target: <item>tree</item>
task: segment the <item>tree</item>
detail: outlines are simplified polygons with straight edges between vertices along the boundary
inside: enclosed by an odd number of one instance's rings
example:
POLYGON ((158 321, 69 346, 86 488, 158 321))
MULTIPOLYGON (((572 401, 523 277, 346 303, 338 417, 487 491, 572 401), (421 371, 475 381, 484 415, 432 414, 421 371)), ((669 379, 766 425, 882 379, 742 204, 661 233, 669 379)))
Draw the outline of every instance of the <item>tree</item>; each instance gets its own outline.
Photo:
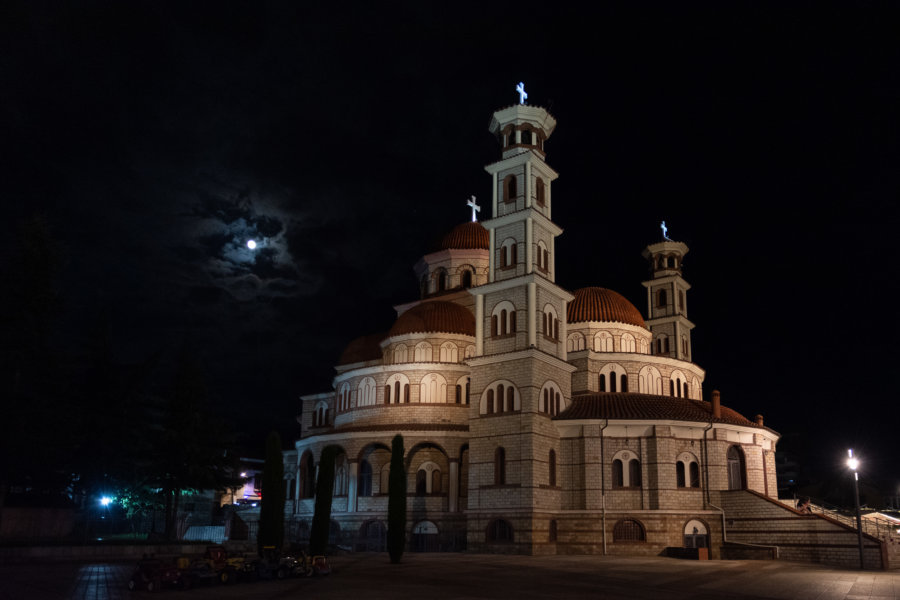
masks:
POLYGON ((328 446, 322 450, 316 487, 315 506, 310 535, 310 553, 314 555, 324 554, 327 547, 330 529, 332 499, 333 494, 335 463, 339 450, 336 446, 328 446))
POLYGON ((261 555, 264 546, 273 546, 277 549, 282 548, 284 535, 284 515, 285 493, 284 468, 282 454, 282 444, 280 435, 274 431, 269 434, 266 443, 266 454, 262 485, 262 502, 260 512, 259 529, 257 538, 258 542, 258 550, 261 555))
POLYGON ((404 459, 404 444, 402 435, 396 434, 392 441, 392 448, 389 477, 388 527, 387 538, 387 545, 391 563, 399 563, 405 548, 406 534, 406 516, 407 480, 404 459))
POLYGON ((165 505, 166 539, 176 539, 178 510, 181 494, 186 491, 216 489, 221 491, 240 485, 238 458, 230 451, 231 440, 221 419, 211 413, 208 406, 208 395, 200 364, 187 351, 183 350, 176 371, 174 389, 162 403, 161 430, 155 432, 153 461, 148 465, 149 482, 162 491, 165 505))

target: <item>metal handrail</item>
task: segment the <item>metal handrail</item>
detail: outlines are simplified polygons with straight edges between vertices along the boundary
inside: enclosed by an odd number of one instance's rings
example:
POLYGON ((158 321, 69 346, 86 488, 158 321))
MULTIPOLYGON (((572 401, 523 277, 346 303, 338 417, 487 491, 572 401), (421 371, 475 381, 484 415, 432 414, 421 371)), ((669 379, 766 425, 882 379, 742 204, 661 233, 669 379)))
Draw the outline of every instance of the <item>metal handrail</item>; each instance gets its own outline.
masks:
MULTIPOLYGON (((862 520, 862 529, 864 533, 880 539, 888 539, 896 534, 896 526, 886 519, 876 517, 862 520)), ((856 530, 856 522, 855 517, 844 514, 836 507, 828 508, 818 501, 814 502, 811 500, 809 506, 811 513, 818 514, 828 517, 856 530)))

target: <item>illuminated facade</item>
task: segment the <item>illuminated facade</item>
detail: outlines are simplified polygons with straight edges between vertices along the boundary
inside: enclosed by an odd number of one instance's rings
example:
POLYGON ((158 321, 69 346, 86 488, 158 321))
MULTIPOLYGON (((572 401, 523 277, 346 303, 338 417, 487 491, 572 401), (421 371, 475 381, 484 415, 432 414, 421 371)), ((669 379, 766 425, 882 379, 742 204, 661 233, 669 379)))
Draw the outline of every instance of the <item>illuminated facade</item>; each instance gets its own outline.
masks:
POLYGON ((711 547, 714 554, 722 541, 722 512, 714 504, 719 490, 746 489, 776 497, 774 450, 779 437, 758 418, 752 421, 721 405, 716 391, 703 400, 704 370, 692 361, 687 282, 681 270, 688 246, 666 238, 643 249, 649 268, 646 317, 619 293, 596 286, 568 292, 555 282, 555 240, 563 231, 552 221, 552 185, 558 175, 546 162, 545 146, 557 122, 544 108, 519 104, 495 112, 489 129, 501 144, 501 159, 485 167, 491 178, 490 220, 460 224, 414 266, 420 283, 420 299, 397 307, 398 318, 389 331, 353 340, 340 358, 332 390, 302 397, 300 438, 286 457, 292 474, 291 535, 302 538, 312 516, 316 464, 325 446, 339 445, 332 513, 335 542, 380 550, 386 525, 390 441, 397 432, 403 434, 407 453, 410 548, 542 554, 565 553, 658 554, 666 547, 711 547))

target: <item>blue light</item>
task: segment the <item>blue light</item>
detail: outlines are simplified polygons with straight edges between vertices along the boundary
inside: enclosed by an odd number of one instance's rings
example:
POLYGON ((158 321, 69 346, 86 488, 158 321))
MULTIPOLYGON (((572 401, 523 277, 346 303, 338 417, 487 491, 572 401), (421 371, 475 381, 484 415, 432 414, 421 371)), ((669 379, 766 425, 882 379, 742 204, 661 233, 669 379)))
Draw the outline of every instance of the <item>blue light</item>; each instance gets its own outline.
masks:
POLYGON ((105 507, 109 505, 112 501, 113 500, 111 497, 105 496, 100 499, 100 501, 101 505, 105 507))

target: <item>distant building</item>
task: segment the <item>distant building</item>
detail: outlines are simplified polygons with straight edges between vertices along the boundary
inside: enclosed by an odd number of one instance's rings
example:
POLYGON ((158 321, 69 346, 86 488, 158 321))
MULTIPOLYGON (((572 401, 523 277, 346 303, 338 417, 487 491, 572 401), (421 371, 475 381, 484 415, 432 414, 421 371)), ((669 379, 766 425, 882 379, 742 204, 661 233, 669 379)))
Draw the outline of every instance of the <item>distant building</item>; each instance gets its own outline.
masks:
MULTIPOLYGON (((544 108, 520 104, 495 111, 489 128, 501 144, 501 159, 486 166, 491 179, 490 220, 460 224, 415 265, 421 298, 396 307, 398 317, 389 331, 359 338, 349 344, 337 364, 333 390, 302 396, 301 437, 285 458, 292 468, 294 531, 307 532, 312 514, 317 462, 324 446, 339 445, 333 506, 333 539, 379 550, 385 531, 391 438, 401 432, 407 452, 410 548, 535 554, 592 553, 656 555, 668 547, 711 547, 720 552, 725 519, 715 494, 722 490, 752 490, 755 498, 778 497, 774 450, 780 435, 765 426, 761 415, 751 420, 721 404, 718 391, 703 399, 704 370, 692 361, 692 322, 688 317, 688 284, 682 271, 688 246, 665 237, 642 250, 649 267, 646 289, 646 317, 621 294, 598 286, 569 291, 556 284, 556 239, 563 231, 551 219, 556 200, 572 212, 583 199, 557 198, 551 191, 558 174, 545 161, 545 145, 557 122, 544 108)), ((588 269, 597 257, 588 251, 559 260, 579 260, 588 269)))

